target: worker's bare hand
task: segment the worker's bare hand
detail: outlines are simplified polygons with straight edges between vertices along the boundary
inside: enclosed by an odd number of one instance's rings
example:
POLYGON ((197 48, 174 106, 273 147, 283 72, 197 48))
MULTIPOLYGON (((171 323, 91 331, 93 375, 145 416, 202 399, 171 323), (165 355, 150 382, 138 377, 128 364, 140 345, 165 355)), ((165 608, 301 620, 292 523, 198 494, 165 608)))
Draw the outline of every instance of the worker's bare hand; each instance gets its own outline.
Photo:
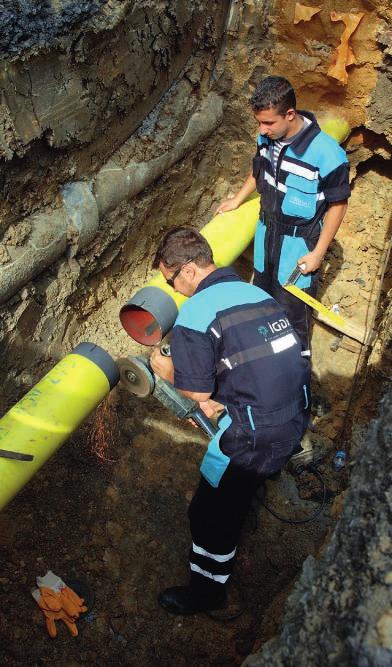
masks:
POLYGON ((153 350, 153 351, 150 357, 150 364, 152 369, 158 376, 167 381, 173 384, 174 380, 174 368, 173 363, 170 357, 163 356, 158 348, 153 350))
POLYGON ((320 267, 324 257, 315 251, 311 251, 305 255, 300 258, 297 263, 300 267, 302 274, 306 275, 313 272, 317 271, 320 267))
POLYGON ((205 401, 199 402, 200 407, 208 418, 214 417, 218 414, 224 410, 224 405, 212 399, 208 399, 205 401))
POLYGON ((235 197, 222 201, 216 210, 214 214, 215 215, 222 213, 223 213, 237 209, 239 205, 235 197))

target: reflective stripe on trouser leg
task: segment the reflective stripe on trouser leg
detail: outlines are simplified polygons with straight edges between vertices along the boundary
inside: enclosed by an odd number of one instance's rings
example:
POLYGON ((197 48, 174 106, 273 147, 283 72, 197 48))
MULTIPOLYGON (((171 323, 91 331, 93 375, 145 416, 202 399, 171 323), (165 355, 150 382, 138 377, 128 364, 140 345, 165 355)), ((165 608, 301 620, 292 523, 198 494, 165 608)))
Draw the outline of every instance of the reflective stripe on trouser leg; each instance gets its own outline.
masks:
POLYGON ((190 554, 190 565, 191 571, 201 575, 218 583, 225 584, 231 573, 234 561, 236 551, 236 547, 229 554, 216 554, 209 552, 203 548, 193 543, 190 554))
POLYGON ((258 483, 256 475, 245 474, 236 468, 229 465, 217 488, 212 487, 202 476, 197 490, 193 498, 188 511, 193 544, 190 550, 190 566, 192 575, 197 575, 206 582, 225 584, 233 570, 238 542, 242 526, 258 483))
POLYGON ((307 347, 304 347, 302 351, 301 352, 301 356, 305 357, 310 358, 311 354, 310 344, 311 328, 311 309, 306 305, 308 304, 304 304, 305 308, 306 325, 307 335, 307 347))

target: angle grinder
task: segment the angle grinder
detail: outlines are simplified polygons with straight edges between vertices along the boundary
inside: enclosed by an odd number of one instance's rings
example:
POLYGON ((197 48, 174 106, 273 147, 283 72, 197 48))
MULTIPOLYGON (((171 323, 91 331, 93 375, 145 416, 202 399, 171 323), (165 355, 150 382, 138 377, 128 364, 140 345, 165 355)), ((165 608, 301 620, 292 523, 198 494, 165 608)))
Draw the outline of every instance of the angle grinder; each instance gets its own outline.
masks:
MULTIPOLYGON (((142 398, 152 395, 175 415, 181 419, 187 419, 191 418, 211 438, 216 434, 217 430, 201 409, 197 403, 179 393, 172 384, 164 380, 154 373, 147 358, 139 356, 128 356, 128 357, 117 359, 117 363, 120 374, 120 381, 123 387, 130 393, 135 396, 142 398)), ((165 356, 170 356, 169 348, 162 346, 161 353, 165 356)))

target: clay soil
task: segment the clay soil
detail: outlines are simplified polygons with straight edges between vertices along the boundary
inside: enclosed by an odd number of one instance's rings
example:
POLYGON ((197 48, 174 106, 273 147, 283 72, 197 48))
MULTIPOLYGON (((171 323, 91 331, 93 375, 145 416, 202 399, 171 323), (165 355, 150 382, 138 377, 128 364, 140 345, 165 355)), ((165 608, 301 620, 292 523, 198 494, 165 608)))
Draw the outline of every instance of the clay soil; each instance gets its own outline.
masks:
MULTIPOLYGON (((246 656, 277 632, 284 601, 307 555, 315 554, 333 520, 330 515, 331 502, 315 522, 300 527, 278 521, 257 503, 248 518, 241 540, 228 609, 219 614, 234 615, 243 607, 243 613, 234 620, 217 620, 207 616, 179 617, 168 614, 157 604, 157 593, 164 587, 188 582, 187 554, 190 540, 186 511, 199 477, 198 466, 207 441, 201 432, 173 417, 153 399, 135 399, 123 389, 116 389, 89 420, 0 515, 0 664, 6 666, 75 667, 79 665, 149 665, 203 667, 240 665, 246 656), (95 595, 94 605, 86 617, 78 622, 79 636, 73 639, 62 624, 58 622, 58 637, 52 641, 47 635, 41 613, 30 594, 36 576, 44 574, 49 568, 64 579, 80 579, 88 583, 95 595)), ((320 485, 308 474, 296 479, 285 471, 280 480, 268 483, 268 502, 278 511, 293 518, 306 517, 317 509, 320 499, 320 485)), ((320 465, 327 483, 329 500, 345 485, 344 473, 338 473, 328 463, 320 465)))
MULTIPOLYGON (((347 413, 359 428, 373 417, 381 384, 375 373, 379 362, 376 346, 368 360, 366 391, 354 411, 360 386, 352 386, 368 352, 322 325, 315 324, 313 334, 314 432, 309 434, 321 457, 319 467, 327 486, 327 506, 315 522, 298 526, 280 522, 256 504, 247 521, 241 540, 227 615, 236 615, 241 607, 244 613, 232 620, 217 620, 204 615, 175 618, 157 605, 158 591, 169 586, 188 582, 187 557, 190 541, 186 512, 199 478, 198 468, 208 440, 201 433, 174 418, 153 399, 137 399, 118 387, 0 515, 0 664, 6 666, 62 667, 123 665, 217 667, 238 665, 278 631, 285 602, 308 555, 316 555, 328 540, 342 504, 341 492, 346 488, 353 454, 349 453, 347 469, 336 473, 331 462, 335 451, 347 445, 347 413), (73 639, 62 625, 55 640, 48 638, 41 613, 29 592, 37 577, 49 569, 65 579, 85 579, 95 594, 95 603, 87 617, 78 622, 79 636, 73 639)), ((345 225, 327 259, 328 263, 321 289, 321 299, 328 305, 340 303, 342 315, 370 323, 377 309, 383 251, 389 211, 382 172, 371 170, 358 176, 345 225), (367 243, 367 230, 358 224, 358 214, 366 198, 368 180, 380 196, 372 239, 367 243)), ((103 276, 94 293, 106 296, 98 306, 96 300, 76 328, 72 347, 82 340, 92 340, 116 356, 139 353, 118 323, 118 309, 129 297, 135 271, 133 264, 126 274, 103 276)), ((268 483, 267 502, 282 514, 297 519, 315 513, 321 500, 320 483, 308 473, 296 479, 286 471, 278 481, 268 483)), ((249 280, 249 261, 237 269, 249 280)))

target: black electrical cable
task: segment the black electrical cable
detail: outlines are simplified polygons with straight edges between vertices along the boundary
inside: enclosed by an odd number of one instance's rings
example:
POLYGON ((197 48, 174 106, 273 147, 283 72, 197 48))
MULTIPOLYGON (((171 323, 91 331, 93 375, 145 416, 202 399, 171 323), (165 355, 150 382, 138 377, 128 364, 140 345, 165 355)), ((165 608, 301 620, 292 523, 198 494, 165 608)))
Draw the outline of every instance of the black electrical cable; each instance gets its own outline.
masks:
MULTIPOLYGON (((296 520, 283 517, 277 513, 264 502, 264 486, 260 487, 263 491, 263 497, 260 497, 258 488, 255 495, 257 499, 264 508, 276 518, 283 522, 295 525, 305 524, 314 521, 320 514, 325 507, 326 499, 326 485, 320 471, 314 466, 308 463, 301 472, 308 471, 314 474, 320 480, 323 494, 320 506, 314 514, 304 519, 296 520)), ((215 621, 225 623, 237 619, 247 610, 247 604, 243 590, 243 586, 258 587, 260 584, 244 584, 239 582, 235 577, 231 576, 230 581, 235 587, 238 592, 240 600, 240 609, 232 614, 222 615, 218 612, 205 612, 207 616, 215 621)), ((255 526, 254 533, 257 528, 257 517, 255 526)))
POLYGON ((325 507, 326 497, 326 486, 323 477, 317 468, 311 464, 307 464, 301 472, 308 471, 315 475, 320 480, 323 496, 320 506, 314 514, 304 519, 290 519, 287 517, 283 517, 265 503, 264 498, 259 496, 259 490, 256 491, 256 497, 264 508, 272 515, 280 521, 294 525, 299 525, 309 523, 315 520, 320 514, 325 507))

